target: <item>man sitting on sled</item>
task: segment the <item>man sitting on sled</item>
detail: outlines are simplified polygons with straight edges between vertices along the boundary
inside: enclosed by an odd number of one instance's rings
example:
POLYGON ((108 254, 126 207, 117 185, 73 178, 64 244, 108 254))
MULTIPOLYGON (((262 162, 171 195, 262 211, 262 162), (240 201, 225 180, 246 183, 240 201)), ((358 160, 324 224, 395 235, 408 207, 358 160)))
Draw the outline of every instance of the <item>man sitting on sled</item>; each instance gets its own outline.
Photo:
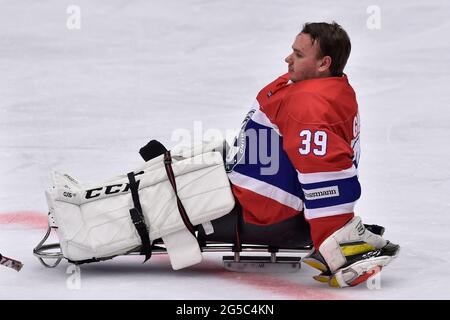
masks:
POLYGON ((350 40, 346 32, 337 23, 307 23, 296 37, 292 47, 292 53, 284 60, 288 65, 288 73, 281 76, 260 91, 253 106, 246 119, 235 145, 236 150, 233 161, 228 169, 233 192, 241 206, 244 220, 249 223, 261 225, 273 225, 298 215, 304 215, 309 224, 314 250, 302 261, 322 272, 314 279, 338 287, 353 286, 364 281, 391 261, 398 253, 400 247, 380 237, 382 230, 367 230, 359 217, 354 215, 354 206, 361 192, 358 174, 360 123, 355 93, 343 71, 351 50, 350 40))
POLYGON ((139 152, 147 163, 137 169, 99 184, 84 185, 69 175, 57 172, 53 173, 53 187, 46 192, 49 209, 49 231, 33 252, 43 261, 44 257, 58 260, 51 267, 56 266, 63 257, 77 264, 107 260, 119 255, 140 252, 148 260, 153 252, 168 253, 174 270, 188 267, 201 261, 204 249, 214 242, 231 244, 237 258, 243 244, 263 245, 272 254, 280 249, 314 248, 302 261, 322 272, 314 279, 338 287, 353 286, 364 281, 391 261, 398 253, 400 247, 382 238, 384 228, 375 225, 365 226, 354 213, 354 206, 361 193, 357 173, 359 154, 359 118, 355 94, 343 70, 350 53, 350 41, 345 31, 335 23, 311 23, 305 25, 292 46, 293 51, 286 59, 289 72, 266 86, 258 95, 254 106, 247 116, 234 146, 226 153, 221 143, 212 142, 182 150, 170 150, 153 140, 139 152), (43 245, 50 233, 51 228, 56 229, 60 242, 56 245, 43 245), (60 248, 61 252, 52 254, 45 251, 60 248))

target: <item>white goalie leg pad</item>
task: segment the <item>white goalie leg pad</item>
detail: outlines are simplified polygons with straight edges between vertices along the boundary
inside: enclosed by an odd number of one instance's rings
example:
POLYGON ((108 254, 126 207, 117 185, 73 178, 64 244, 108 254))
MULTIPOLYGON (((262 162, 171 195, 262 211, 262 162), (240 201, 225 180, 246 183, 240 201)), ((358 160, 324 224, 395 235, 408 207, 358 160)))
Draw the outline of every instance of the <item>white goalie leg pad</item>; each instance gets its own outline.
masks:
POLYGON ((55 215, 54 211, 55 211, 54 207, 54 203, 51 194, 47 191, 45 191, 45 194, 49 210, 48 215, 48 223, 49 227, 53 228, 57 228, 58 227, 56 223, 55 215))
POLYGON ((196 238, 186 229, 185 229, 162 237, 168 253, 173 270, 177 270, 194 265, 202 261, 202 254, 198 243, 196 238))
POLYGON ((320 246, 319 251, 327 263, 331 271, 335 272, 347 262, 345 255, 341 248, 341 245, 359 242, 364 242, 376 249, 384 247, 388 242, 380 236, 373 233, 365 229, 360 217, 354 216, 345 226, 338 230, 326 239, 320 246))
MULTIPOLYGON (((99 184, 83 185, 68 175, 53 172, 53 186, 47 195, 52 227, 58 227, 57 232, 64 257, 73 261, 81 261, 95 258, 100 259, 128 253, 139 247, 142 242, 130 216, 130 210, 134 205, 127 175, 122 175, 99 184)), ((200 250, 197 243, 183 238, 172 241, 171 238, 179 239, 173 234, 186 229, 178 208, 174 190, 168 178, 164 163, 164 156, 162 155, 149 161, 145 165, 134 171, 139 182, 139 196, 144 220, 148 230, 150 240, 165 238, 174 269, 194 264, 201 261, 200 250), (179 259, 175 258, 178 253, 181 255, 179 259), (175 244, 181 249, 173 248, 175 244)), ((176 182, 178 195, 192 224, 196 226, 221 217, 227 214, 233 209, 235 202, 220 152, 210 152, 186 159, 173 157, 172 167, 176 182)))
POLYGON ((211 151, 218 152, 223 156, 227 144, 226 140, 218 139, 213 139, 207 141, 205 140, 198 143, 192 144, 185 144, 181 143, 175 146, 171 149, 171 153, 173 157, 190 158, 202 154, 206 154, 211 151))

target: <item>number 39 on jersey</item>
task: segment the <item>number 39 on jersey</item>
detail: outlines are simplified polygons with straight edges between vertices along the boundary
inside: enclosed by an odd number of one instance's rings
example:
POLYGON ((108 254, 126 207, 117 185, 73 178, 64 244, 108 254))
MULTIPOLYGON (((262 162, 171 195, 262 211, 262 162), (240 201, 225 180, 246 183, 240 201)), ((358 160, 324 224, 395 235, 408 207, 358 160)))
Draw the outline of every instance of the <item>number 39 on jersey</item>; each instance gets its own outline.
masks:
POLYGON ((302 155, 308 155, 312 152, 315 156, 322 156, 326 155, 327 149, 327 132, 319 130, 315 131, 309 130, 303 130, 299 133, 301 140, 301 146, 299 149, 299 153, 302 155))

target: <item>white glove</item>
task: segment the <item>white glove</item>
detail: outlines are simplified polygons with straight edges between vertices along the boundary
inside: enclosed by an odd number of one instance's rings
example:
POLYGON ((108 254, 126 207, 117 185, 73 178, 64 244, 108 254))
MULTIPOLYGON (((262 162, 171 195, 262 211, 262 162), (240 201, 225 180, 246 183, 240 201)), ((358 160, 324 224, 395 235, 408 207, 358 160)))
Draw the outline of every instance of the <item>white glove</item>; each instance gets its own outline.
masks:
POLYGON ((330 236, 320 245, 319 250, 315 250, 303 259, 303 262, 321 271, 320 275, 314 277, 317 281, 324 282, 328 282, 330 286, 339 287, 354 286, 366 280, 392 261, 398 254, 400 247, 367 230, 361 221, 360 217, 356 216, 345 225, 330 236))

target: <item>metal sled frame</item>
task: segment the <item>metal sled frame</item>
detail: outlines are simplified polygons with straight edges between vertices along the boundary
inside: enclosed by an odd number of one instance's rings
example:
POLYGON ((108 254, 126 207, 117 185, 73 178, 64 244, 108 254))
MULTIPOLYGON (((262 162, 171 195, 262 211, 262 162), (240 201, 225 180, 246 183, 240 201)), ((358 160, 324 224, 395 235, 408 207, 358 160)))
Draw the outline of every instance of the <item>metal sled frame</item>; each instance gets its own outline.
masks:
MULTIPOLYGON (((226 270, 241 272, 295 272, 299 270, 301 258, 300 256, 278 256, 277 253, 302 254, 307 254, 313 247, 308 246, 292 249, 275 248, 265 245, 253 245, 241 244, 237 250, 235 245, 230 243, 206 242, 201 245, 201 252, 232 252, 234 256, 223 256, 223 264, 226 270), (249 253, 269 253, 269 256, 252 255, 246 256, 241 255, 242 252, 249 253)), ((55 268, 64 258, 60 248, 60 243, 55 243, 45 244, 51 234, 52 228, 49 226, 44 237, 33 250, 33 254, 37 257, 41 264, 48 268, 55 268), (48 263, 49 260, 56 260, 52 263, 48 263)), ((156 242, 152 248, 152 254, 167 254, 167 250, 162 242, 156 242)), ((122 255, 140 255, 140 246, 128 252, 122 255)), ((92 261, 102 261, 111 259, 117 256, 110 256, 112 257, 99 258, 92 261)), ((79 264, 84 262, 74 262, 72 263, 79 264)))

